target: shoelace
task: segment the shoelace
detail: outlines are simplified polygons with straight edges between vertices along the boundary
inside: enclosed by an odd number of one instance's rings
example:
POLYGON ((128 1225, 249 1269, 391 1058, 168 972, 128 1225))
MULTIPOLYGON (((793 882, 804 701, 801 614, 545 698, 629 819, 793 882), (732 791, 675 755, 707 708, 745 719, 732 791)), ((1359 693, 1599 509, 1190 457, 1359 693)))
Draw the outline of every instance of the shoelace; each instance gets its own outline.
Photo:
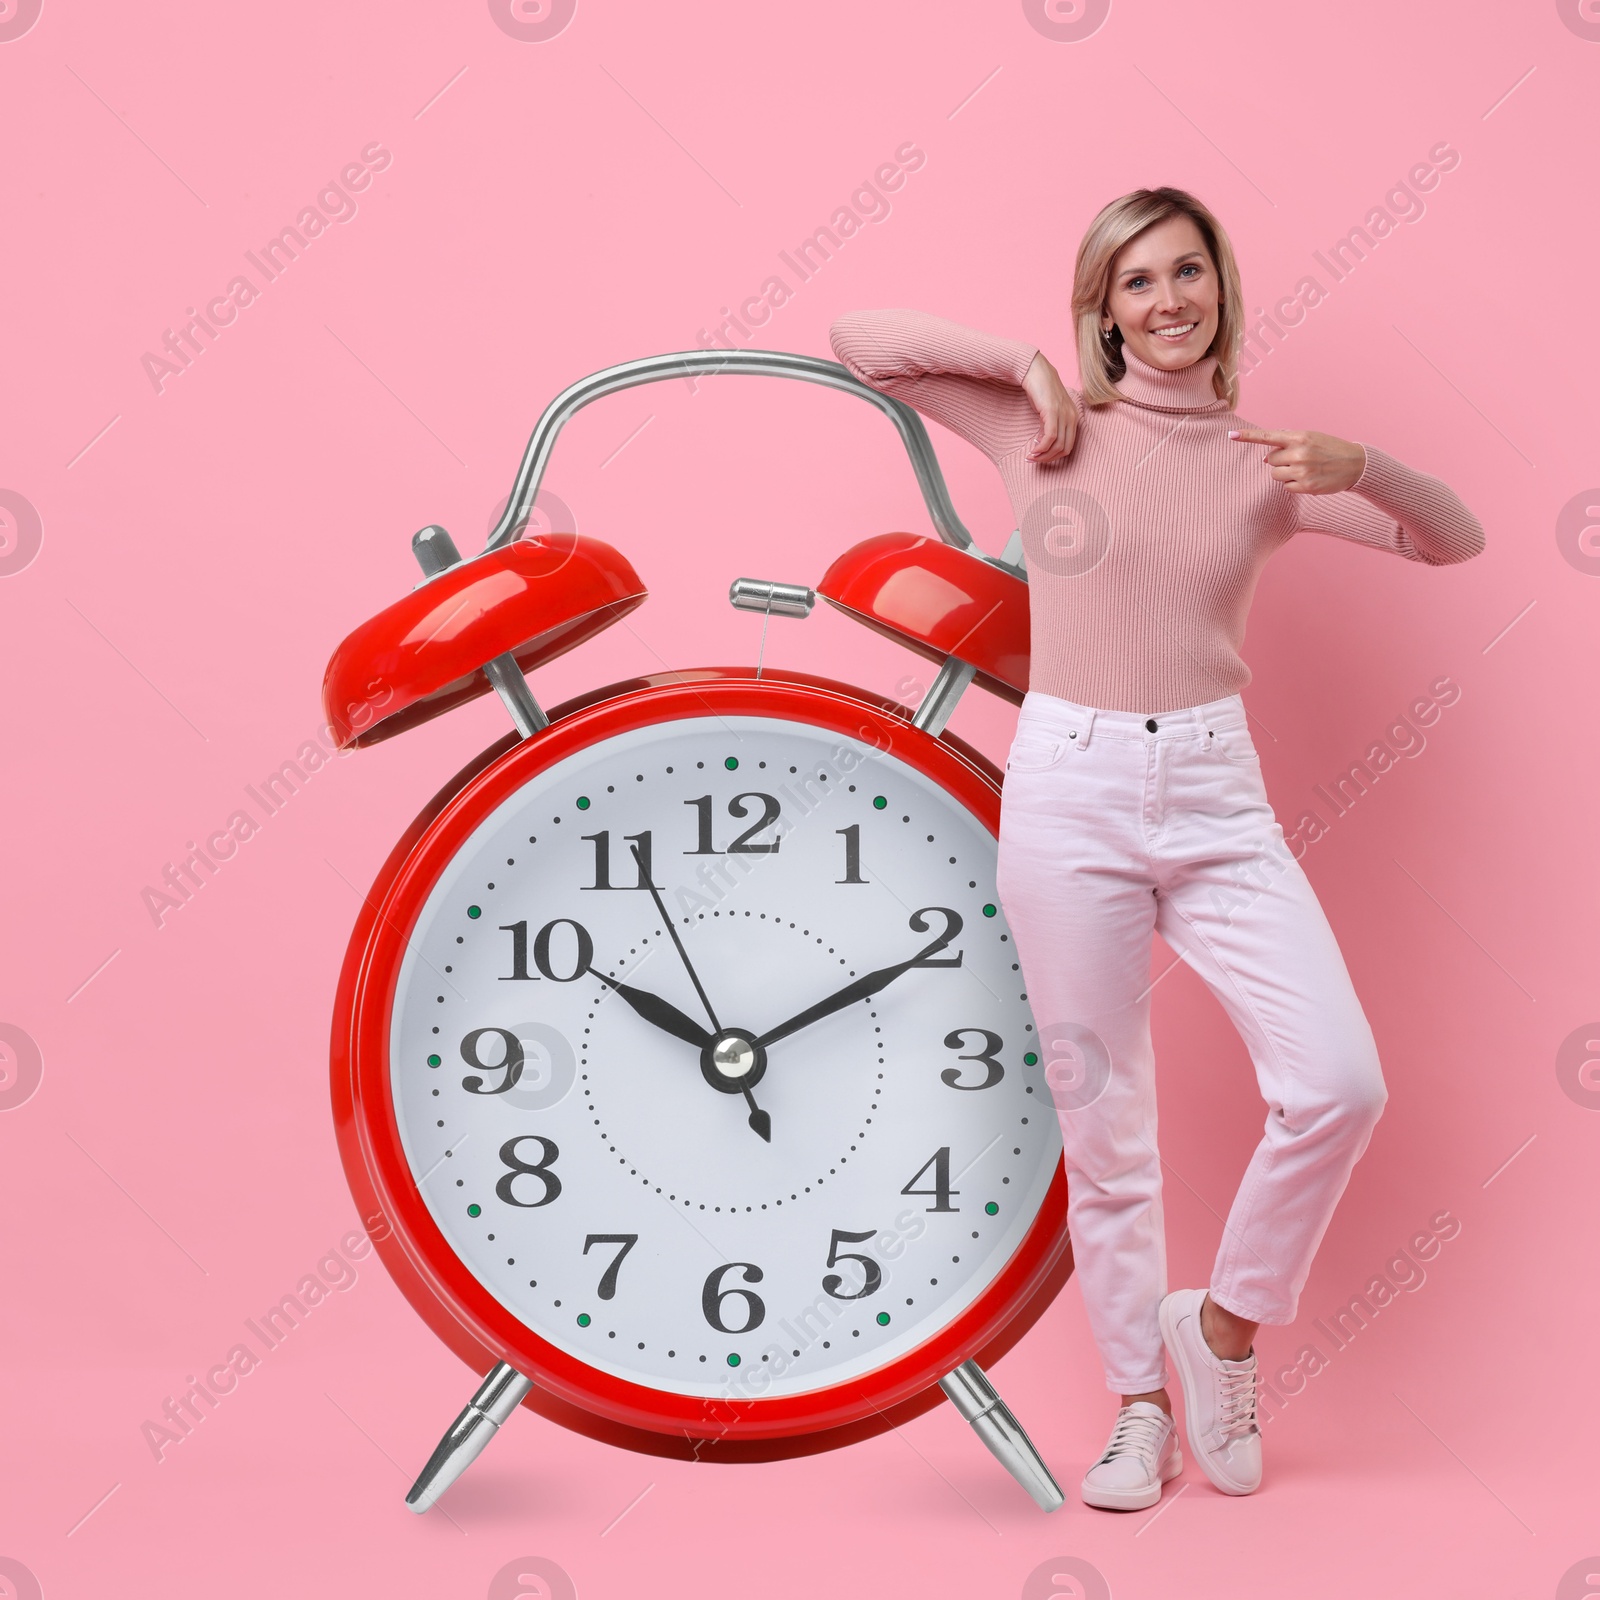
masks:
POLYGON ((1159 1448, 1169 1422, 1165 1416, 1154 1416, 1147 1412, 1137 1412, 1130 1406, 1121 1408, 1107 1449, 1097 1465, 1107 1463, 1120 1454, 1136 1454, 1142 1457, 1153 1473, 1159 1448))
POLYGON ((1257 1366, 1252 1360, 1248 1365, 1224 1366, 1219 1370, 1220 1406, 1217 1426, 1224 1441, 1258 1430, 1256 1420, 1257 1395, 1256 1390, 1257 1366))

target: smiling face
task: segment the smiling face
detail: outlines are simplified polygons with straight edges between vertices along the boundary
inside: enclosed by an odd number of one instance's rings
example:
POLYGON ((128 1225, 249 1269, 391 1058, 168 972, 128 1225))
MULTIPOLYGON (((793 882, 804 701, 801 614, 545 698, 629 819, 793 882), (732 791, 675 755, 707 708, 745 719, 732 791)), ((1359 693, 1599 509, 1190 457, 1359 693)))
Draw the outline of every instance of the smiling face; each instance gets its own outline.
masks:
POLYGON ((1119 327, 1126 347, 1150 366, 1173 371, 1189 366, 1208 351, 1218 328, 1221 295, 1219 275, 1197 225, 1189 215, 1179 214, 1150 227, 1123 246, 1114 261, 1107 307, 1101 318, 1101 330, 1119 327))

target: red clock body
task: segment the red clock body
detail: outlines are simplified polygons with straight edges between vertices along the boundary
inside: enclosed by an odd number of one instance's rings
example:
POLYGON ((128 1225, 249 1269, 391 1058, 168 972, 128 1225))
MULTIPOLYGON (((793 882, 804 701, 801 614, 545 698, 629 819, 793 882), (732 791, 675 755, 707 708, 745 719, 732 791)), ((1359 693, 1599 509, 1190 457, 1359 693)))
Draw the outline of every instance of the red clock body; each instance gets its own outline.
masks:
POLYGON ((572 1430, 635 1450, 705 1460, 759 1460, 829 1449, 894 1426, 940 1401, 939 1379, 970 1358, 988 1366, 1034 1324, 1072 1270, 1058 1132, 992 880, 1002 774, 970 745, 914 727, 904 707, 820 676, 707 667, 616 683, 557 707, 536 738, 506 736, 447 782, 397 843, 364 901, 339 981, 332 1033, 332 1096, 341 1158, 363 1220, 396 1284, 437 1335, 479 1373, 502 1361, 534 1381, 524 1404, 572 1430), (732 1097, 703 1082, 685 1023, 673 1038, 637 996, 689 1015, 697 989, 724 1014, 742 1006, 765 1076, 732 1097), (911 969, 788 1036, 767 1039, 758 1028, 815 989, 821 974, 891 970, 878 950, 908 952, 911 969), (967 1268, 928 1269, 952 1239, 971 1251, 967 1268), (764 1145, 744 1124, 758 1096, 773 1129, 764 1145), (530 1090, 539 1051, 551 1082, 530 1090), (978 1153, 991 1122, 1007 1138, 978 1153))

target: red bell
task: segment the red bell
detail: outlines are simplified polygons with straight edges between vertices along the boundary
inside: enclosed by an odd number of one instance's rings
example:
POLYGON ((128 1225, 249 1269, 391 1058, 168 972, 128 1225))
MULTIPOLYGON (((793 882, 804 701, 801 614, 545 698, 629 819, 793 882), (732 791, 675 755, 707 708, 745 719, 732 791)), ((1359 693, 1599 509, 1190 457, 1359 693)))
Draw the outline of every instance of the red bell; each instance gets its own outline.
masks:
POLYGON ((1011 703, 1020 705, 1027 688, 1030 641, 1029 598, 1025 580, 937 538, 907 533, 889 533, 870 538, 851 547, 828 567, 816 590, 833 605, 877 631, 942 664, 953 657, 975 667, 974 681, 1011 703))
POLYGON ((325 717, 341 748, 371 745, 482 695, 494 685, 484 667, 509 654, 523 673, 546 663, 604 630, 643 602, 648 593, 631 564, 612 545, 574 533, 552 533, 533 539, 519 539, 445 569, 351 633, 332 655, 322 686, 325 717))

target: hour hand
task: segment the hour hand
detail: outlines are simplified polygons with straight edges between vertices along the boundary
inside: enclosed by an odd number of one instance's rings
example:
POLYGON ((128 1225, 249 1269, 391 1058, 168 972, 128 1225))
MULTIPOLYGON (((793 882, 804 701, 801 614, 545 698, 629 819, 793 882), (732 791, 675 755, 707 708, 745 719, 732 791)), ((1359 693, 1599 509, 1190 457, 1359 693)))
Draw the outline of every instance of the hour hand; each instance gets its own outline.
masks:
POLYGON ((666 1032, 703 1050, 714 1044, 714 1036, 669 1002, 649 992, 619 981, 591 966, 588 970, 591 975, 611 987, 643 1019, 666 1032))

